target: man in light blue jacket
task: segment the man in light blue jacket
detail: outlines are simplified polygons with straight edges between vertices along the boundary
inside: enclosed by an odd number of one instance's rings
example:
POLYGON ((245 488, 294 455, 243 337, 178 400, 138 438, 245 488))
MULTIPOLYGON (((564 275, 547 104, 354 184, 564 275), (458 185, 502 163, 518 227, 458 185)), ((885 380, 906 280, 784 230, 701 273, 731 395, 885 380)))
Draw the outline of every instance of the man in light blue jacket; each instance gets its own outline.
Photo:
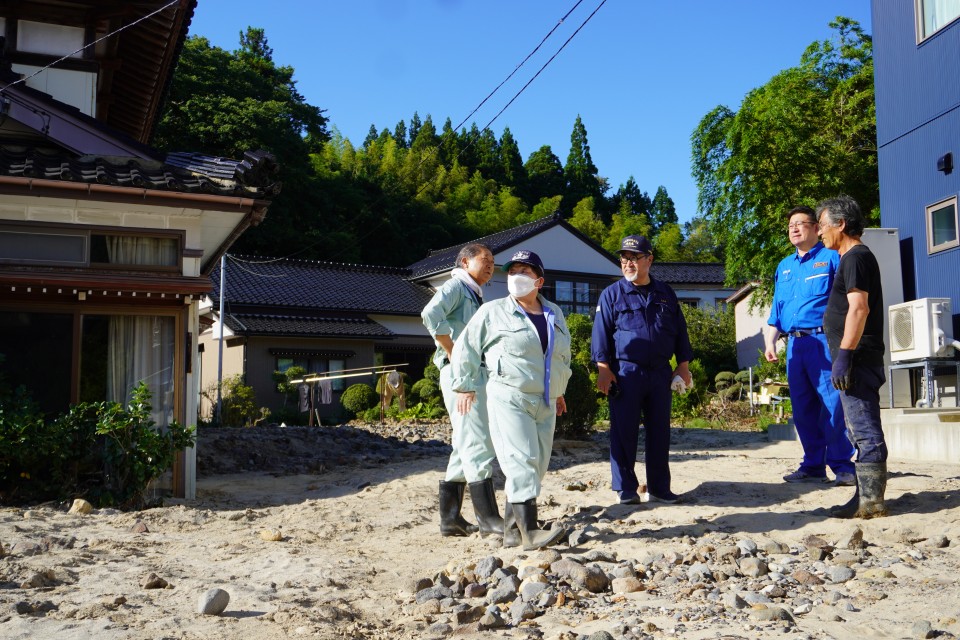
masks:
POLYGON ((453 389, 458 392, 457 409, 467 415, 480 401, 478 394, 484 387, 484 363, 489 376, 486 387, 491 433, 498 460, 506 478, 507 505, 504 514, 504 546, 515 546, 522 542, 524 549, 531 550, 554 544, 567 533, 561 528, 546 531, 538 528, 536 503, 551 456, 556 420, 566 409, 564 393, 571 374, 570 364, 571 352, 570 336, 561 309, 538 294, 544 283, 543 263, 537 254, 521 249, 502 267, 508 274, 509 296, 484 304, 469 322, 453 350, 453 389))
POLYGON ((480 400, 474 410, 462 415, 456 411, 456 396, 451 387, 453 376, 450 361, 455 342, 459 340, 465 326, 482 304, 482 288, 492 276, 495 267, 493 255, 486 245, 475 243, 464 246, 460 251, 450 279, 441 286, 420 314, 425 326, 438 345, 433 360, 440 372, 440 385, 446 408, 452 424, 451 442, 452 448, 444 480, 439 485, 441 536, 465 536, 477 531, 478 527, 465 520, 460 513, 467 482, 482 535, 502 535, 503 522, 498 509, 492 477, 492 466, 495 454, 488 424, 484 389, 486 370, 478 372, 478 396, 480 400))

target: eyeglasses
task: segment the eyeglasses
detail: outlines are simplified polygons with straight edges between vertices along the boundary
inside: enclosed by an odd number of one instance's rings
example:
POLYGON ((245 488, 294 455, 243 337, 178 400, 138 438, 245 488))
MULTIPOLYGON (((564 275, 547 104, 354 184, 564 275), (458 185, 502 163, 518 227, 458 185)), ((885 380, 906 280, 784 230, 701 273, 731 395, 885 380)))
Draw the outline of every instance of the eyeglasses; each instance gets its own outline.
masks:
POLYGON ((650 256, 650 254, 641 254, 634 257, 629 257, 621 255, 620 258, 620 262, 624 264, 629 263, 637 263, 641 260, 646 258, 650 256))
POLYGON ((792 230, 799 229, 805 226, 816 225, 818 224, 814 222, 805 221, 797 222, 788 224, 788 230, 792 230))

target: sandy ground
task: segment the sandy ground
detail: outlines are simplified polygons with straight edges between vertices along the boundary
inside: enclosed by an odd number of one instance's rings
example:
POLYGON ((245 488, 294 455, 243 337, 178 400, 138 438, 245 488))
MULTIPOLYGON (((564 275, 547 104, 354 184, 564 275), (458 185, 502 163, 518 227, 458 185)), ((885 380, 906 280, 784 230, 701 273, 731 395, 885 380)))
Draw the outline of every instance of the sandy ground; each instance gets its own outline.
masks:
MULTIPOLYGON (((546 608, 532 621, 481 631, 476 623, 456 625, 446 613, 416 605, 413 581, 446 572, 457 575, 486 557, 497 556, 508 565, 535 554, 499 547, 489 539, 439 537, 435 490, 446 460, 442 455, 335 469, 315 475, 230 474, 200 479, 197 500, 134 513, 101 510, 75 516, 56 506, 0 509, 0 637, 77 639, 240 638, 275 639, 293 637, 390 639, 453 638, 518 638, 577 639, 605 630, 614 638, 877 638, 956 637, 960 632, 960 588, 955 577, 960 566, 960 465, 891 460, 887 518, 854 522, 828 519, 814 510, 845 501, 853 490, 824 484, 786 485, 780 477, 795 467, 801 451, 797 442, 768 442, 764 434, 674 429, 673 456, 674 490, 692 498, 681 504, 615 505, 602 435, 590 443, 558 442, 541 499, 541 517, 586 527, 577 547, 559 546, 563 557, 602 552, 627 565, 662 552, 684 568, 699 551, 744 540, 782 543, 783 561, 818 567, 809 556, 810 536, 818 536, 830 551, 860 526, 865 544, 852 580, 814 587, 808 592, 814 606, 793 615, 794 622, 756 622, 747 611, 704 615, 704 591, 649 570, 642 592, 586 594, 546 608), (198 597, 215 586, 231 594, 227 610, 218 616, 197 614, 198 597), (168 583, 167 588, 143 588, 152 573, 168 583)), ((763 581, 718 584, 718 589, 760 591, 763 581)))

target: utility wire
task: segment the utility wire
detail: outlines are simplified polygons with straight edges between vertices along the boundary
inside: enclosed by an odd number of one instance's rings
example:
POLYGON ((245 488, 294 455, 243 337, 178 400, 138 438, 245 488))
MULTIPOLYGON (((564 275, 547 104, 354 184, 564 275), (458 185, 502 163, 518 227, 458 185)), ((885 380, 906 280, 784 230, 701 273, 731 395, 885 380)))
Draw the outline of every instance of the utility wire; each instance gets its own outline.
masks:
POLYGON ((527 61, 531 58, 570 15, 581 4, 583 0, 578 0, 575 4, 557 23, 543 38, 537 46, 516 66, 514 70, 475 107, 453 130, 458 130, 507 82, 514 76, 527 61))
POLYGON ((484 129, 488 128, 499 116, 503 114, 506 110, 527 88, 540 74, 572 40, 600 9, 605 4, 606 0, 602 0, 594 10, 554 54, 541 67, 534 75, 484 127, 484 129))
POLYGON ((171 0, 169 3, 144 16, 129 24, 123 26, 80 48, 75 51, 56 60, 41 68, 29 76, 23 77, 0 88, 0 92, 8 88, 24 82, 38 75, 44 71, 62 62, 92 46, 148 19, 174 5, 179 4, 180 0, 171 0))
MULTIPOLYGON (((601 8, 607 0, 601 0, 599 4, 563 44, 510 100, 480 131, 487 129, 532 83, 573 39, 601 8)), ((531 53, 516 67, 514 71, 477 106, 457 128, 458 128, 484 104, 542 45, 574 10, 581 4, 582 0, 578 0, 574 5, 543 39, 531 53)), ((384 222, 379 222, 357 239, 363 241, 381 228, 384 222)), ((413 196, 415 198, 421 194, 433 181, 432 179, 423 183, 413 196)), ((476 140, 470 140, 457 156, 457 160, 469 149, 473 146, 476 140)), ((423 164, 426 158, 422 158, 415 171, 423 164)), ((308 249, 318 243, 314 243, 301 251, 308 249)), ((378 203, 374 202, 371 206, 378 203)))

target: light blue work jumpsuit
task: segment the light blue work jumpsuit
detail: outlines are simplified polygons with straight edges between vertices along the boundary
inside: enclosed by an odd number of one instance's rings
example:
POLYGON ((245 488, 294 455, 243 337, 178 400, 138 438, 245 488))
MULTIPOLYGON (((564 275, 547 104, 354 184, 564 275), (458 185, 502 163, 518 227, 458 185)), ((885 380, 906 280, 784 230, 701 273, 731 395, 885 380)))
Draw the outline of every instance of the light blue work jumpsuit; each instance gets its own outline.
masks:
POLYGON ((509 296, 483 305, 469 322, 453 350, 453 389, 460 392, 480 391, 483 387, 484 376, 482 363, 486 363, 489 379, 486 385, 487 405, 494 447, 500 466, 506 477, 505 491, 509 503, 525 502, 540 495, 542 479, 548 468, 555 430, 557 397, 563 395, 570 377, 570 336, 561 309, 539 296, 547 322, 548 342, 545 354, 538 333, 533 323, 513 298, 509 296))
MULTIPOLYGON (((477 402, 473 410, 463 417, 456 411, 456 395, 451 386, 453 375, 445 350, 438 345, 433 361, 440 371, 440 384, 445 406, 452 425, 451 443, 452 447, 445 478, 446 482, 478 482, 492 477, 492 465, 495 453, 488 424, 485 388, 487 372, 483 367, 478 373, 477 402)), ((422 320, 431 336, 448 335, 454 342, 458 342, 465 326, 480 307, 481 301, 463 282, 452 278, 440 287, 421 313, 422 320)))

